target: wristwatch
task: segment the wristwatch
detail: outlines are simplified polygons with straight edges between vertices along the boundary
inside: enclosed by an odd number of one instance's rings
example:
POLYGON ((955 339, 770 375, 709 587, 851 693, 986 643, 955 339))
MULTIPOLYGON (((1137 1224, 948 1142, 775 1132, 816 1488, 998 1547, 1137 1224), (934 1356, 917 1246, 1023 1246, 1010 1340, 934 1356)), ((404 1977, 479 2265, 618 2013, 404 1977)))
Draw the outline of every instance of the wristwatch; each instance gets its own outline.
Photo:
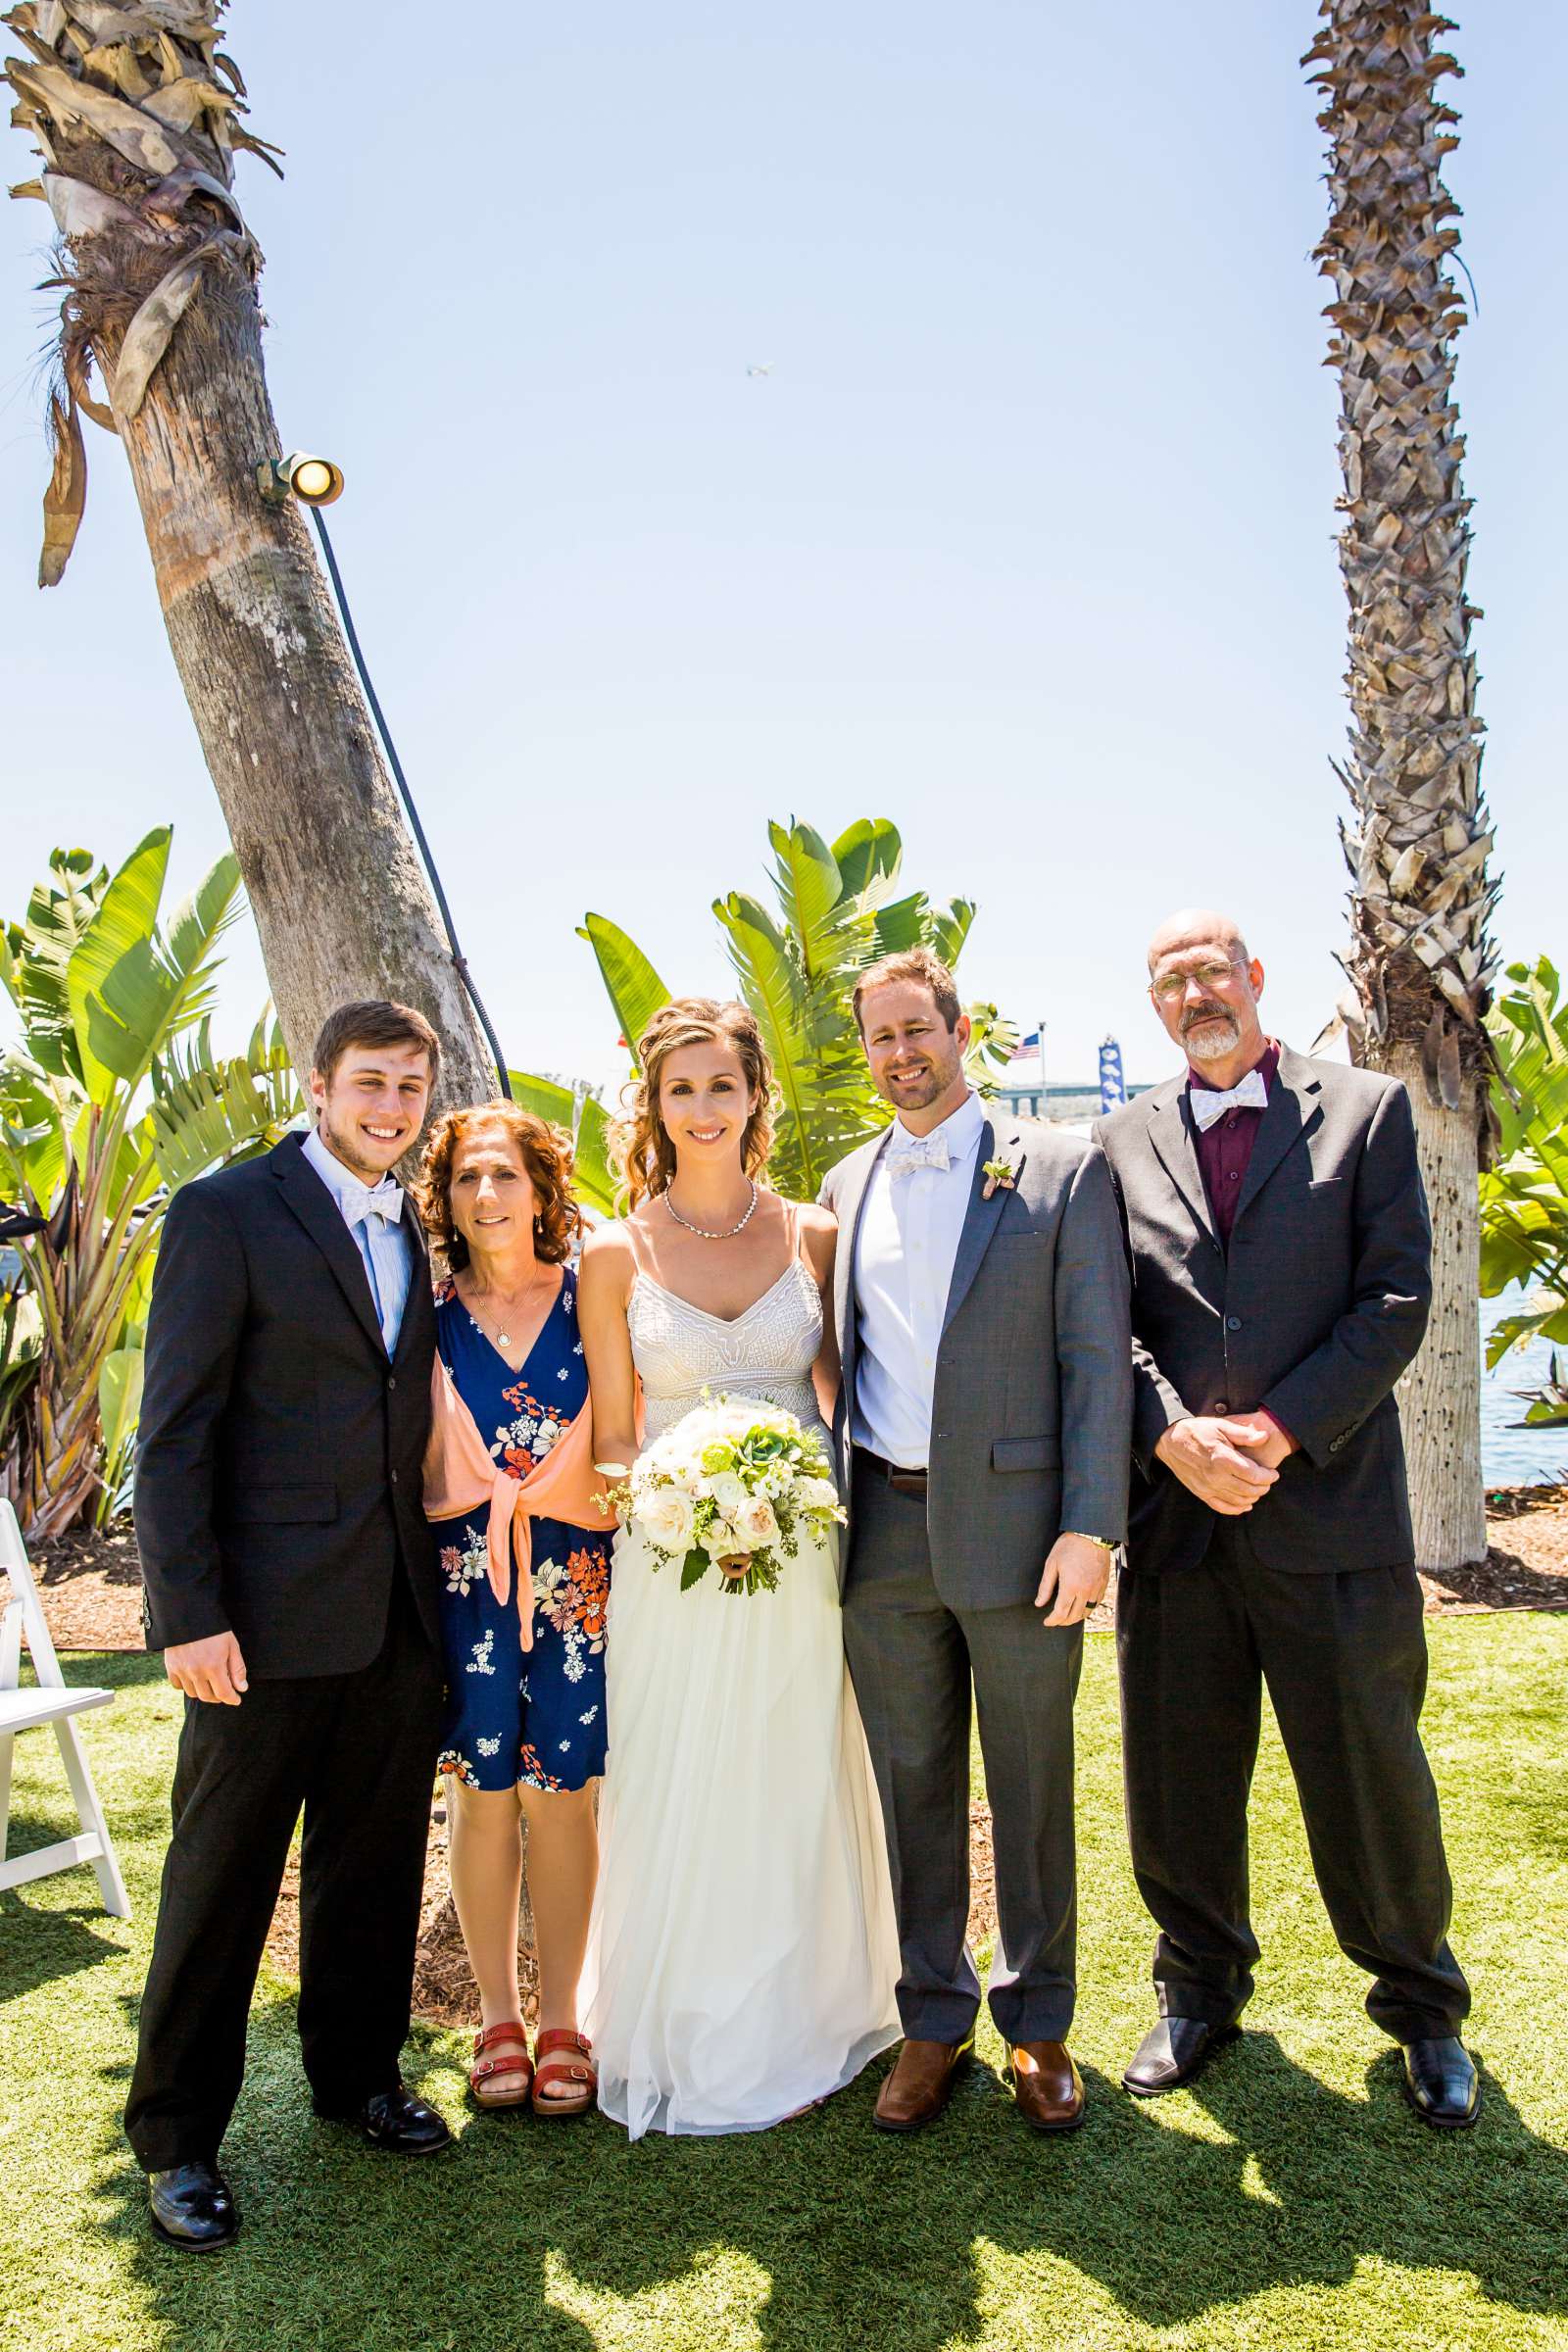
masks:
POLYGON ((1117 1548, 1116 1544, 1108 1540, 1086 1534, 1081 1531, 1060 1531, 1064 1534, 1069 1534, 1079 1540, 1088 1542, 1100 1548, 1112 1552, 1117 1548))

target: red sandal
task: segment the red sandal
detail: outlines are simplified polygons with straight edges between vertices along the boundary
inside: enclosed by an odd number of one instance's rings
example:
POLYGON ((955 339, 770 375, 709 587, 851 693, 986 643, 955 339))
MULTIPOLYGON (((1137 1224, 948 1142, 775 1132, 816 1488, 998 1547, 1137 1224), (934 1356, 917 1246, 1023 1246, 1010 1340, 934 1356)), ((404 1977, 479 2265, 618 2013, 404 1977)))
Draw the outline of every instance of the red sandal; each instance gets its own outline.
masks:
POLYGON ((473 2047, 474 2061, 468 2072, 469 2090, 477 2105, 490 2109, 504 2109, 527 2105, 535 2081, 535 2067, 528 2051, 526 2029, 520 2021, 500 2022, 475 2034, 473 2047), (495 2077, 520 2077, 520 2085, 499 2095, 487 2094, 484 2086, 495 2077), (503 2055, 484 2055, 499 2044, 511 2044, 503 2055))
POLYGON ((541 2034, 537 2045, 539 2063, 534 2079, 531 2103, 536 2115, 573 2117, 589 2111, 597 2100, 598 2074, 590 2059, 591 2042, 578 2032, 554 2028, 541 2034), (569 2082, 583 2085, 580 2090, 563 2095, 540 2096, 544 2085, 553 2082, 569 2082), (568 2050, 576 2054, 573 2058, 552 2056, 548 2053, 568 2050))

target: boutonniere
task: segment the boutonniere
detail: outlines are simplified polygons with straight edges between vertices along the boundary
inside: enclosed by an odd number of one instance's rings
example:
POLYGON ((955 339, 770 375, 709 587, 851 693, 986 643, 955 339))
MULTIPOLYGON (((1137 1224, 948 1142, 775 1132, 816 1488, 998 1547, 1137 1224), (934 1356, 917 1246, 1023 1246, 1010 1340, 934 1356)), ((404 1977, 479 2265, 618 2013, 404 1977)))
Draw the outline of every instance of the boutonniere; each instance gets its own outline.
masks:
POLYGON ((1004 1157, 986 1161, 983 1165, 984 1182, 982 1199, 989 1200, 999 1189, 1011 1190, 1015 1185, 1019 1163, 1010 1157, 1004 1157))

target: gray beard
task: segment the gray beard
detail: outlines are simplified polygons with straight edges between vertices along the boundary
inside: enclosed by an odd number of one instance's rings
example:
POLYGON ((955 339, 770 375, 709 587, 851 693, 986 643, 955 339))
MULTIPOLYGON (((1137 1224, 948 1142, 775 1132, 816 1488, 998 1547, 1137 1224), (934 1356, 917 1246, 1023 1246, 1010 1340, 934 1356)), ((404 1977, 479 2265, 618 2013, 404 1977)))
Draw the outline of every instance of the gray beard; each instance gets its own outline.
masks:
POLYGON ((1223 1057, 1233 1052, 1240 1042, 1240 1025, 1228 1015, 1223 1033, 1212 1023, 1183 1039, 1183 1043, 1190 1059, 1196 1062, 1205 1062, 1223 1057))

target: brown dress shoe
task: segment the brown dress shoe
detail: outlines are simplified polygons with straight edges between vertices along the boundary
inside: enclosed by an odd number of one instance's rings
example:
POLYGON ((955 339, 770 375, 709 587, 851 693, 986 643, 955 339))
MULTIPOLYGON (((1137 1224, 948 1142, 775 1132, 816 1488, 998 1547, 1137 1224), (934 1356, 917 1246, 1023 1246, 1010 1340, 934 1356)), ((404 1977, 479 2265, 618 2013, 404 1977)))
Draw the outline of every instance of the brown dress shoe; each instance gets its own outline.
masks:
POLYGON ((932 2040, 905 2039, 895 2066, 882 2085, 873 2114, 873 2125, 884 2132, 914 2132, 940 2115, 948 2104, 959 2067, 973 2054, 973 2034, 957 2046, 932 2040))
POLYGON ((1035 2041, 1010 2046, 1009 2065, 1016 2104, 1026 2123, 1040 2132, 1061 2132, 1077 2129, 1084 2121, 1085 2095, 1080 2075, 1064 2043, 1057 2041, 1035 2041))

